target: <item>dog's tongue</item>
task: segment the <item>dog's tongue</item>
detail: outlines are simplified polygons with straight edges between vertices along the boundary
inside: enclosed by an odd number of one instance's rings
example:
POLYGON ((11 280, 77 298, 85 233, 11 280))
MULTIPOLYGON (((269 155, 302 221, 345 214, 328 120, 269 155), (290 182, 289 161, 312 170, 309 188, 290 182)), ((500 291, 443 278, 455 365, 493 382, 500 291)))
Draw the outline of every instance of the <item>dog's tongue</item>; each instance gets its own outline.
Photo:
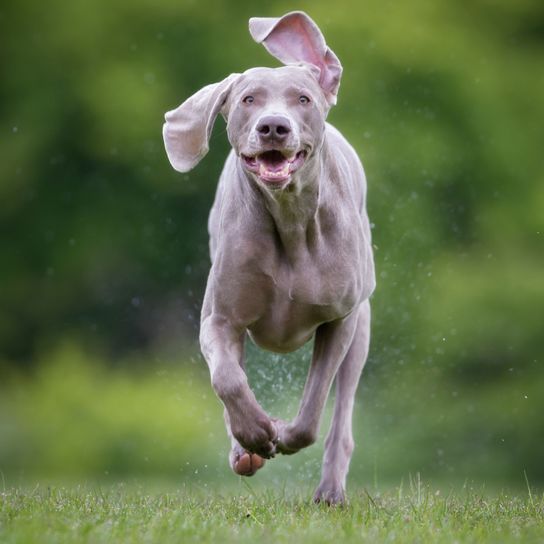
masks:
POLYGON ((283 173, 284 169, 288 174, 289 165, 288 161, 281 152, 273 150, 262 153, 256 157, 259 167, 260 173, 270 173, 274 174, 283 173))

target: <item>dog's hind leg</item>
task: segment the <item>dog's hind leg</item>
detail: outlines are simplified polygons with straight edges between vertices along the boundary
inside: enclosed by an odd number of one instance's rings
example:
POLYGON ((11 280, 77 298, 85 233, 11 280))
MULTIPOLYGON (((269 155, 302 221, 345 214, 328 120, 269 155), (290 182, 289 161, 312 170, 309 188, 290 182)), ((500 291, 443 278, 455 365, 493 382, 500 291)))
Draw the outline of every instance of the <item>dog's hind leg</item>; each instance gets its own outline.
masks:
POLYGON ((330 430, 326 438, 321 481, 314 494, 314 501, 330 504, 343 504, 345 500, 345 493, 346 479, 354 446, 352 431, 352 417, 357 386, 368 354, 370 331, 370 305, 367 299, 360 307, 356 331, 349 349, 336 375, 336 394, 334 412, 330 430))

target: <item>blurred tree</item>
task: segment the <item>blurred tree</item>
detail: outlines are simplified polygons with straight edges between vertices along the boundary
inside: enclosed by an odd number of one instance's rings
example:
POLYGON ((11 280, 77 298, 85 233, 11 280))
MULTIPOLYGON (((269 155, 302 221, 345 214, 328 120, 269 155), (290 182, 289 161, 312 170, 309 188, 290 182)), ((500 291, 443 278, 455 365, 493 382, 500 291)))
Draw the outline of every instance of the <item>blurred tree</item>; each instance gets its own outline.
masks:
MULTIPOLYGON (((249 38, 247 19, 253 15, 277 15, 293 9, 288 2, 265 3, 260 9, 243 0, 210 2, 126 0, 64 1, 4 0, 0 9, 0 238, 3 255, 0 270, 0 348, 3 367, 32 364, 38 355, 66 337, 118 356, 137 350, 160 350, 173 343, 179 348, 195 341, 200 302, 208 266, 206 222, 216 183, 228 147, 223 121, 217 122, 209 156, 192 172, 183 176, 171 170, 162 147, 162 115, 204 85, 255 65, 275 65, 275 61, 249 38)), ((374 339, 369 367, 370 383, 396 385, 399 402, 409 403, 419 382, 439 396, 478 386, 484 398, 494 399, 498 391, 516 391, 543 378, 542 308, 544 304, 544 163, 542 154, 544 106, 544 5, 538 0, 412 2, 339 0, 332 9, 330 3, 302 1, 299 5, 317 21, 345 68, 338 104, 329 119, 345 133, 361 155, 367 171, 379 284, 374 300, 374 339)), ((524 427, 521 418, 532 411, 515 404, 508 425, 532 467, 543 448, 532 448, 531 433, 542 436, 542 422, 535 418, 524 427)), ((512 447, 505 459, 521 454, 512 447)))
MULTIPOLYGON (((169 337, 192 337, 207 267, 206 218, 227 145, 222 122, 216 128, 210 155, 193 173, 178 176, 165 160, 160 133, 163 113, 205 84, 258 63, 273 65, 275 61, 252 42, 246 30, 247 17, 255 12, 247 2, 202 3, 163 1, 150 5, 147 1, 79 2, 6 2, 2 9, 1 147, 2 155, 0 216, 4 257, 1 272, 0 341, 7 360, 31 359, 36 348, 69 334, 117 350, 138 349, 169 337)), ((477 317, 489 331, 489 342, 496 342, 509 316, 491 322, 487 308, 470 295, 483 272, 488 290, 509 305, 511 299, 521 300, 517 351, 541 346, 534 319, 525 320, 543 288, 521 279, 541 269, 543 220, 542 111, 543 79, 541 75, 544 12, 539 2, 478 2, 463 6, 453 1, 438 4, 420 0, 407 5, 394 2, 364 4, 344 1, 342 10, 315 3, 307 7, 346 66, 339 105, 331 112, 331 121, 343 129, 360 152, 369 176, 371 216, 374 222, 380 285, 376 297, 376 344, 403 351, 421 333, 423 353, 435 327, 450 318, 452 292, 468 314, 477 317), (432 315, 432 323, 420 324, 420 316, 432 315), (435 288, 439 288, 443 303, 437 304, 435 288), (514 287, 504 275, 520 279, 514 287)), ((271 4, 261 12, 265 15, 287 10, 271 4)))

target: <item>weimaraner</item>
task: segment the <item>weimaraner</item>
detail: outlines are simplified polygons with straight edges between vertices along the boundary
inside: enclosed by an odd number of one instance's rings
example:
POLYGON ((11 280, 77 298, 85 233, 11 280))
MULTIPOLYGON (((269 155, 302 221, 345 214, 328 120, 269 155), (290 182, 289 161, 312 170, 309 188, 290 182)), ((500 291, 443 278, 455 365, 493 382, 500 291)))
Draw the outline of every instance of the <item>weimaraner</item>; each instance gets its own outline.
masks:
POLYGON ((185 173, 194 167, 208 151, 208 142, 216 116, 221 113, 227 121, 228 138, 232 148, 222 171, 209 221, 211 267, 202 310, 200 337, 201 349, 209 367, 213 388, 225 407, 225 421, 232 445, 229 461, 236 474, 251 476, 277 453, 292 454, 316 441, 322 414, 333 380, 336 376, 336 396, 332 424, 326 440, 321 480, 313 500, 339 505, 345 501, 345 484, 353 449, 352 418, 356 388, 368 353, 370 326, 369 298, 376 286, 370 228, 366 210, 366 182, 363 168, 353 148, 326 119, 330 107, 335 104, 343 66, 328 47, 317 25, 304 12, 291 12, 279 18, 251 18, 249 24, 250 35, 286 66, 275 68, 253 68, 204 87, 174 110, 167 113, 163 133, 168 158, 175 169, 185 173), (269 417, 256 400, 244 371, 243 351, 246 334, 260 347, 279 353, 291 352, 314 338, 313 356, 298 413, 291 423, 269 417))

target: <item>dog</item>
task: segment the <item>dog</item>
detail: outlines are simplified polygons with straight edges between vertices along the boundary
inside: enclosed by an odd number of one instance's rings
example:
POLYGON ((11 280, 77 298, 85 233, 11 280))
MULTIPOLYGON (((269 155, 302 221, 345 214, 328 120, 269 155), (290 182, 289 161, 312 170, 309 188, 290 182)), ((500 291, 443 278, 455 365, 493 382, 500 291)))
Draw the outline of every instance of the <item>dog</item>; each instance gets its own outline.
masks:
POLYGON ((221 173, 209 221, 211 267, 202 308, 200 335, 201 350, 208 365, 213 389, 224 405, 226 427, 231 440, 230 465, 236 474, 251 476, 276 454, 293 454, 315 442, 324 407, 333 381, 336 377, 336 394, 332 424, 326 439, 321 479, 313 500, 333 505, 345 503, 346 479, 353 450, 352 417, 356 389, 368 353, 370 334, 370 297, 376 287, 370 225, 366 210, 366 178, 358 155, 339 131, 325 121, 329 110, 336 102, 343 67, 313 20, 305 12, 295 11, 278 18, 250 18, 249 29, 253 39, 284 64, 277 68, 253 68, 202 88, 177 108, 166 113, 163 134, 167 154, 173 168, 184 173, 194 168, 207 152, 213 124, 219 112, 225 117, 231 150, 221 173), (245 376, 243 354, 247 336, 260 347, 278 353, 292 352, 313 339, 313 354, 298 413, 291 422, 271 418, 258 403, 245 376))

